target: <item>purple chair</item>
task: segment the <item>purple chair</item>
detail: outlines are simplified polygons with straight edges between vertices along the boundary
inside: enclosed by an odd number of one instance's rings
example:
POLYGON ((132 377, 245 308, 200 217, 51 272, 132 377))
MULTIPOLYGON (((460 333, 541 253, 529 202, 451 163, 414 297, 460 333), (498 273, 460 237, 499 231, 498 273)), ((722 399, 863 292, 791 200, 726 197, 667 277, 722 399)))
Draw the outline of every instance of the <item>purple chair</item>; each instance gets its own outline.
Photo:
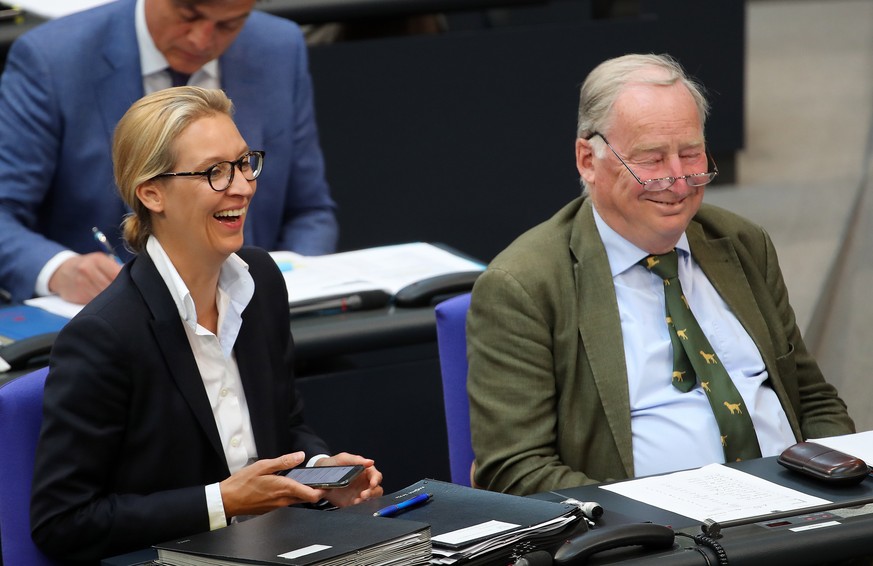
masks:
POLYGON ((49 368, 43 368, 14 379, 0 387, 0 540, 2 544, 2 563, 8 566, 57 566, 58 563, 45 556, 32 541, 30 531, 30 497, 36 447, 42 420, 42 405, 44 385, 49 368))
POLYGON ((466 316, 470 303, 470 292, 450 298, 435 306, 436 325, 448 440, 451 482, 467 486, 471 485, 471 468, 474 458, 470 434, 469 405, 466 386, 468 367, 466 353, 466 316))

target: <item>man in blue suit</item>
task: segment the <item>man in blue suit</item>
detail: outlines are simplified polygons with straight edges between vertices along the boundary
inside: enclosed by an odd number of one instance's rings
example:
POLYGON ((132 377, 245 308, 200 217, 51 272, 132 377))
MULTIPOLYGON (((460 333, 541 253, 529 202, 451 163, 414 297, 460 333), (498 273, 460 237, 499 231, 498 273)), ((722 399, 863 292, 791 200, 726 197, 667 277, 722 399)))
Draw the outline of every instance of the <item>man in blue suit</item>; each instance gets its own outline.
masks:
POLYGON ((245 229, 245 243, 273 250, 291 250, 308 256, 334 252, 338 230, 317 135, 306 49, 299 27, 287 20, 253 11, 255 0, 118 0, 103 6, 51 21, 20 37, 12 46, 0 84, 0 284, 17 300, 53 293, 73 302, 86 303, 118 274, 119 266, 94 240, 93 226, 104 232, 118 257, 126 258, 119 227, 126 210, 116 191, 112 176, 111 139, 116 124, 128 107, 145 94, 176 84, 173 75, 182 76, 181 82, 211 88, 222 88, 235 103, 238 129, 251 146, 267 150, 273 164, 259 180, 259 198, 251 207, 245 229))

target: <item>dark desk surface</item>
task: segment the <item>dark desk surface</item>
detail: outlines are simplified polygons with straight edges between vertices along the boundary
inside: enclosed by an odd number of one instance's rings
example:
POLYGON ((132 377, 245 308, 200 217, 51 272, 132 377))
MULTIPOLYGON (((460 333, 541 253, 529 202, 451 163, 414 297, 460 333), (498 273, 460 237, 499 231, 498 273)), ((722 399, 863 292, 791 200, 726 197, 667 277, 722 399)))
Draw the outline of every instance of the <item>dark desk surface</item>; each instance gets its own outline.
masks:
POLYGON ((435 317, 433 307, 411 308, 401 308, 392 306, 380 309, 322 316, 310 316, 291 319, 291 328, 296 348, 297 357, 304 360, 326 356, 354 353, 383 348, 387 345, 404 346, 436 341, 435 317))
MULTIPOLYGON (((334 315, 293 318, 291 322, 292 335, 295 343, 295 353, 298 369, 303 369, 302 374, 307 374, 312 366, 323 367, 322 360, 337 360, 339 357, 388 348, 398 348, 436 342, 434 307, 408 308, 392 307, 334 315)), ((0 373, 0 384, 33 370, 43 364, 38 364, 26 370, 0 373)))
MULTIPOLYGON (((769 564, 778 559, 778 564, 804 565, 866 557, 869 564, 873 563, 873 505, 855 505, 859 501, 873 499, 873 478, 869 477, 860 484, 848 487, 834 487, 789 471, 778 464, 774 458, 765 458, 729 465, 780 485, 831 501, 845 503, 845 508, 823 513, 806 514, 800 511, 790 518, 725 528, 717 542, 723 547, 732 565, 769 564), (833 522, 829 525, 797 532, 799 525, 822 525, 833 522)), ((596 528, 604 528, 630 522, 650 522, 670 526, 676 531, 694 535, 702 534, 699 521, 630 499, 594 485, 559 490, 532 496, 559 502, 565 497, 572 497, 582 501, 598 501, 605 511, 596 528)), ((706 566, 707 562, 699 551, 690 549, 696 545, 691 539, 677 537, 674 550, 647 553, 641 546, 611 551, 596 556, 588 564, 658 564, 706 566)))

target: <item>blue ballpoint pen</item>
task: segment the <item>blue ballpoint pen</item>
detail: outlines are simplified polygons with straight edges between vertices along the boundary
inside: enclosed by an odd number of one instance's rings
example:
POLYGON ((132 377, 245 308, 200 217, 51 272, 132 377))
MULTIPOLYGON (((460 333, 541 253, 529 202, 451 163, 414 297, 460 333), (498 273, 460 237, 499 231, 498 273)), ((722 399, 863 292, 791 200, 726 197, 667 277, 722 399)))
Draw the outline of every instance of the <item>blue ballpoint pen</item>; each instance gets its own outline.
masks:
POLYGON ((431 499, 433 495, 425 493, 404 501, 397 504, 391 505, 379 510, 373 514, 376 517, 390 517, 405 509, 425 503, 431 499))
POLYGON ((92 228, 92 232, 96 241, 102 246, 108 255, 112 258, 119 264, 123 264, 122 260, 115 254, 113 249, 110 245, 104 233, 96 226, 92 228))

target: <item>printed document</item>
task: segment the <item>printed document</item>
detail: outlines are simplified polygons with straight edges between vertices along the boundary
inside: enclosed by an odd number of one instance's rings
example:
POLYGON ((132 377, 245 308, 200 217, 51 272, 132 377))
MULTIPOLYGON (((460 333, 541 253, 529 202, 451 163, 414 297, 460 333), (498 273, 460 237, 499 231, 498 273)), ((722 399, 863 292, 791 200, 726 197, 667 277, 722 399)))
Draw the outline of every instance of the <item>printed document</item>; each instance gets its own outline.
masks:
POLYGON ((831 502, 762 479, 750 474, 719 464, 712 464, 698 469, 645 478, 601 486, 601 488, 647 504, 703 522, 708 518, 719 522, 823 505, 831 502))

